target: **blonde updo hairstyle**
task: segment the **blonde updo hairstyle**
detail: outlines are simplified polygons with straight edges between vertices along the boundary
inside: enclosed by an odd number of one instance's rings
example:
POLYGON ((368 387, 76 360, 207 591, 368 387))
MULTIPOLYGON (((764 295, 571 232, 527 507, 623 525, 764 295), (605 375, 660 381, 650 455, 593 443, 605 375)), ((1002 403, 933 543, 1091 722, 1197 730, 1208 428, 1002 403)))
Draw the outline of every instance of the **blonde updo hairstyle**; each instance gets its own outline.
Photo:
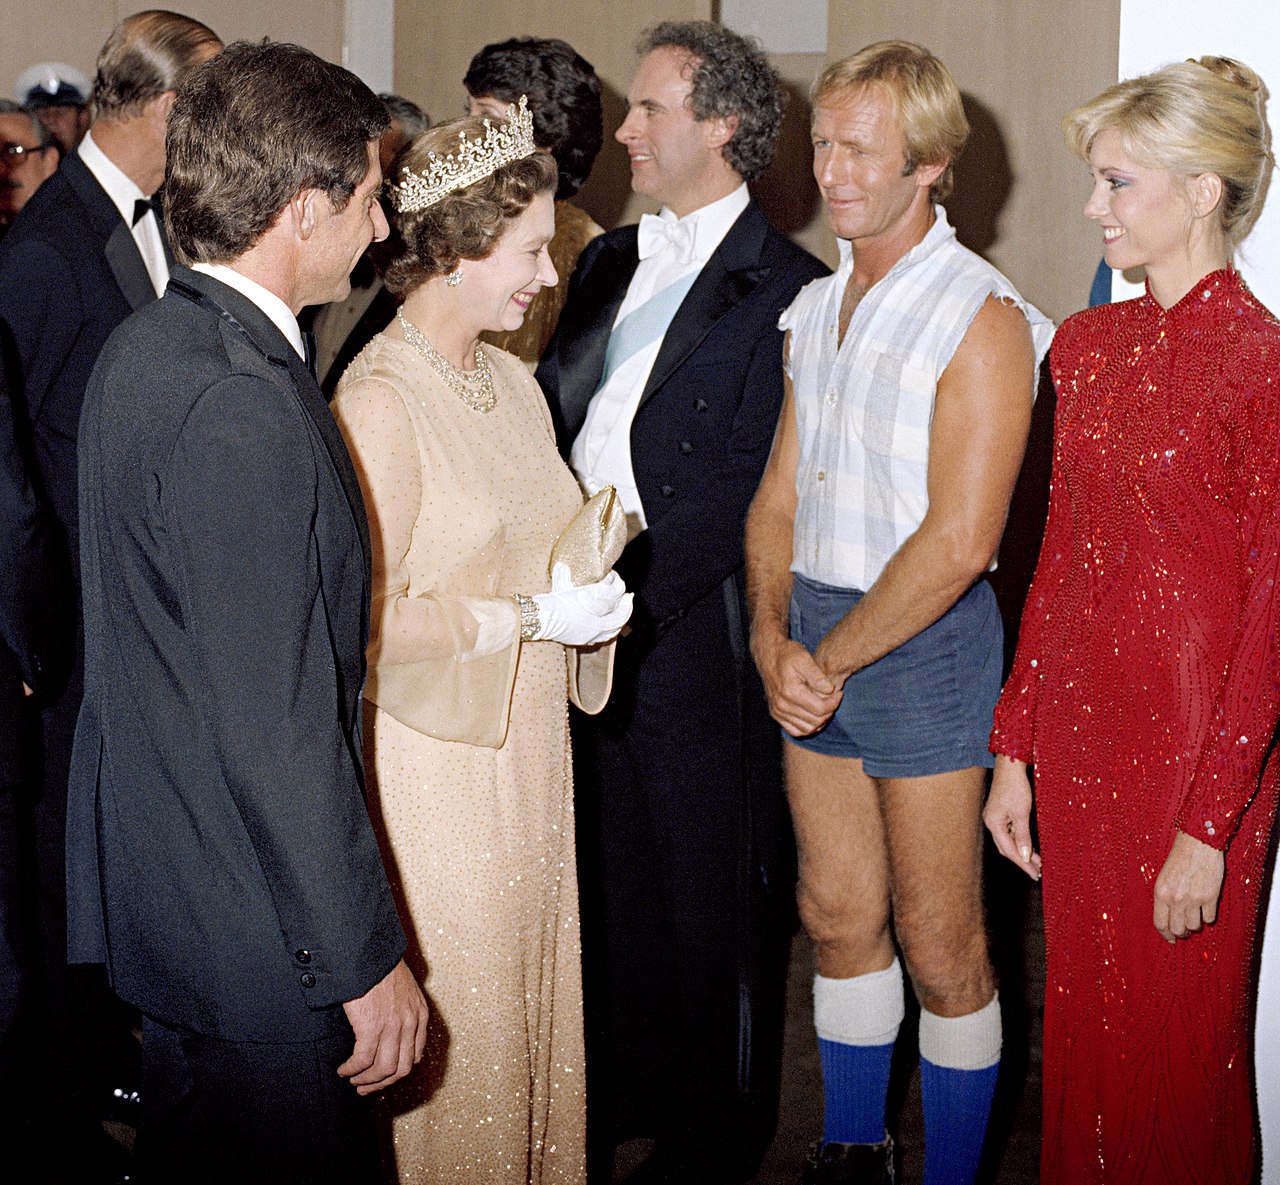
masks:
POLYGON ((902 175, 911 175, 918 166, 945 163, 945 168, 930 188, 931 201, 940 202, 950 194, 953 184, 953 165, 966 144, 970 131, 959 89, 947 67, 924 47, 900 39, 871 44, 853 55, 829 65, 810 87, 810 102, 814 108, 823 103, 837 105, 862 88, 878 84, 891 99, 900 122, 906 153, 902 175))
POLYGON ((1274 163, 1265 111, 1267 91, 1260 77, 1244 64, 1226 57, 1207 56, 1166 66, 1151 73, 1116 84, 1062 118, 1062 126, 1069 149, 1087 163, 1097 137, 1106 130, 1118 131, 1126 154, 1141 165, 1166 169, 1188 179, 1209 172, 1222 180, 1222 197, 1216 209, 1228 247, 1234 251, 1252 228, 1264 204, 1274 163))
MULTIPOLYGON (((555 191, 558 181, 558 168, 552 155, 540 151, 503 166, 490 175, 449 194, 426 209, 394 214, 384 284, 393 294, 404 297, 431 278, 452 272, 462 260, 480 260, 490 255, 510 223, 525 211, 538 193, 555 191)), ((465 118, 436 125, 417 136, 397 159, 394 181, 399 182, 409 170, 420 174, 427 169, 431 153, 444 157, 457 148, 460 132, 470 139, 484 138, 485 126, 481 118, 465 118)))

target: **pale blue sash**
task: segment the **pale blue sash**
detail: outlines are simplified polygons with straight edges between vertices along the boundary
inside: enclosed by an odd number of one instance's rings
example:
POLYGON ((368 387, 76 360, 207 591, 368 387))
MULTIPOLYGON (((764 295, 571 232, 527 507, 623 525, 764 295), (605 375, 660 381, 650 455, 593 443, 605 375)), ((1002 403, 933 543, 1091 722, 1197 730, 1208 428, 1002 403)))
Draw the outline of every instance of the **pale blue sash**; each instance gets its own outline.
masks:
POLYGON ((602 376, 596 390, 602 390, 612 375, 625 361, 663 336, 668 328, 683 300, 701 273, 701 268, 677 280, 654 295, 641 306, 633 310, 613 327, 607 346, 602 376))

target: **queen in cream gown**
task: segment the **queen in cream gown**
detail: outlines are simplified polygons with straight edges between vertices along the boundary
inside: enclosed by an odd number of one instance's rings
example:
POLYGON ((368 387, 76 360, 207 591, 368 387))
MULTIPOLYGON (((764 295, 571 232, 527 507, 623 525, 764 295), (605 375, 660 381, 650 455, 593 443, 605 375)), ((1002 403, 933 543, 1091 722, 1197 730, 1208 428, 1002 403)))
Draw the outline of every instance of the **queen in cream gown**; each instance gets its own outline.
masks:
MULTIPOLYGON (((534 380, 517 358, 473 340, 480 329, 509 327, 551 273, 539 227, 552 228, 550 179, 515 218, 507 215, 481 260, 448 250, 456 196, 398 216, 406 253, 388 275, 407 294, 401 317, 354 361, 339 386, 334 408, 360 476, 370 521, 374 588, 365 731, 371 807, 411 939, 409 962, 421 975, 432 1013, 426 1058, 417 1070, 382 1099, 391 1124, 396 1176, 406 1185, 584 1181, 585 1111, 579 933, 567 705, 571 694, 586 710, 599 710, 607 696, 613 646, 574 647, 574 638, 523 641, 518 595, 546 593, 551 546, 583 503, 579 487, 557 453, 547 407, 534 380), (423 263, 462 273, 455 285, 437 270, 422 278, 423 263)), ((472 207, 513 170, 536 173, 544 157, 511 164, 461 192, 472 207)), ((422 162, 432 129, 402 157, 401 176, 422 162)))

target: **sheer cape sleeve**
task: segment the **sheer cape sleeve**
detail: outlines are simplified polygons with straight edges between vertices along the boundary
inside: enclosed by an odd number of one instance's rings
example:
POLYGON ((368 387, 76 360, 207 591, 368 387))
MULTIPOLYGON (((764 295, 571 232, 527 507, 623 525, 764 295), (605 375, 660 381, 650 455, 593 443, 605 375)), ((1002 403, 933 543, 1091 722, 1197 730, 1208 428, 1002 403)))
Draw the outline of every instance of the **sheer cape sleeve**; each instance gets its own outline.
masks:
POLYGON ((505 738, 520 646, 518 613, 513 599, 494 594, 504 542, 502 529, 465 562, 431 573, 424 587, 412 589, 407 561, 423 496, 423 464, 412 419, 397 388, 385 378, 367 375, 342 384, 332 409, 349 446, 366 502, 372 547, 373 593, 368 677, 364 697, 411 729, 441 739, 497 748, 505 738))

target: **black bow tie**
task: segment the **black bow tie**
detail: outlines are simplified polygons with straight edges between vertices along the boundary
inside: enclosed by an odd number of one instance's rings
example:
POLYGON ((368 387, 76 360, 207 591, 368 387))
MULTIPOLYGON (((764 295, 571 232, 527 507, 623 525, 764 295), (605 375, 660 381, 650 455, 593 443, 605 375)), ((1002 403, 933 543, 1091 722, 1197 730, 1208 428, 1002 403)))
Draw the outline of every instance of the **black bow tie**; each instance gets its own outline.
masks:
POLYGON ((158 195, 150 198, 143 198, 135 200, 132 222, 131 226, 136 226, 141 219, 149 212, 153 212, 159 220, 161 211, 158 195))

